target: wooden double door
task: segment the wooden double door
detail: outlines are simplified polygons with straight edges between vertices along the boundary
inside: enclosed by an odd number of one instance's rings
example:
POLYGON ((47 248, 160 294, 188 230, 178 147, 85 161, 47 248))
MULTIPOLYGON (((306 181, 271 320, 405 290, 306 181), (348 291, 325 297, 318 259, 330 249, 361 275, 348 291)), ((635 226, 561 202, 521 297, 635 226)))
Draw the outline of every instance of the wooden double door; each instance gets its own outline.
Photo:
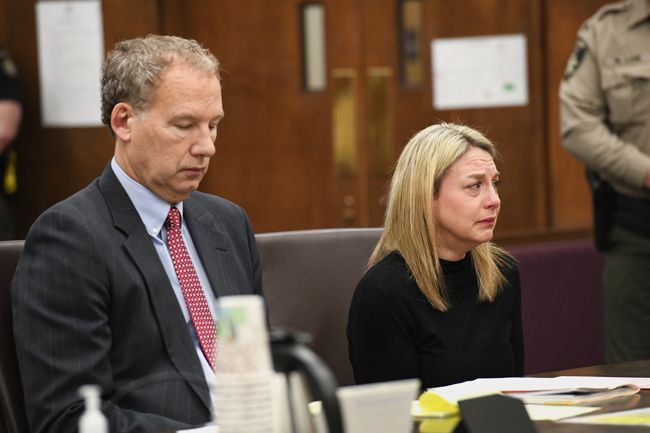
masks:
POLYGON ((497 142, 504 157, 499 166, 504 175, 502 225, 506 229, 523 230, 544 225, 545 169, 539 60, 539 54, 529 50, 530 80, 530 104, 518 107, 437 111, 433 109, 430 44, 432 38, 524 33, 531 48, 539 42, 539 18, 532 3, 518 0, 485 0, 472 2, 371 0, 324 0, 317 3, 324 12, 324 33, 326 84, 321 90, 311 91, 305 87, 304 8, 314 4, 296 0, 267 1, 255 0, 164 0, 162 24, 165 31, 198 39, 218 55, 224 67, 223 86, 226 117, 219 132, 217 154, 203 187, 233 199, 248 209, 257 231, 320 227, 382 225, 385 193, 394 161, 410 136, 427 125, 442 120, 466 122, 483 130, 497 142))

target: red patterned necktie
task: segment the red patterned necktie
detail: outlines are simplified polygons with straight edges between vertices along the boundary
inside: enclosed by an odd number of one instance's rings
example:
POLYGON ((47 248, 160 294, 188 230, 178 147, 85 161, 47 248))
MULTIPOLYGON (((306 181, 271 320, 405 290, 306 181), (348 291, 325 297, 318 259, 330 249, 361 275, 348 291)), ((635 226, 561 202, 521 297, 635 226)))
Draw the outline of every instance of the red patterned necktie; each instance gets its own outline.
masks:
POLYGON ((180 220, 180 212, 176 207, 172 206, 165 222, 169 248, 176 273, 178 277, 184 298, 186 303, 203 352, 210 365, 214 369, 215 355, 214 357, 216 335, 215 330, 215 324, 207 303, 206 297, 199 280, 196 271, 181 235, 180 220))

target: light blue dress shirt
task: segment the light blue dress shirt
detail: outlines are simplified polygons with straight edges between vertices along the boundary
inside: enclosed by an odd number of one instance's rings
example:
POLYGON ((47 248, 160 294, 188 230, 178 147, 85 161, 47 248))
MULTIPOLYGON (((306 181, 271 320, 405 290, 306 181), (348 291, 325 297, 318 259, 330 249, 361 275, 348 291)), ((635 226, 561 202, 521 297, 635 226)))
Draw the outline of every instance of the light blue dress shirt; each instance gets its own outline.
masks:
MULTIPOLYGON (((192 337, 212 397, 214 402, 215 375, 202 350, 186 304, 167 244, 167 234, 164 225, 171 205, 156 195, 151 191, 127 175, 113 158, 111 162, 111 167, 118 180, 123 187, 137 211, 151 239, 167 275, 183 313, 187 325, 192 337)), ((217 318, 216 311, 216 298, 212 289, 206 273, 195 247, 186 224, 183 223, 183 202, 175 204, 181 215, 181 228, 182 236, 197 273, 200 282, 205 294, 212 316, 216 323, 217 318)))

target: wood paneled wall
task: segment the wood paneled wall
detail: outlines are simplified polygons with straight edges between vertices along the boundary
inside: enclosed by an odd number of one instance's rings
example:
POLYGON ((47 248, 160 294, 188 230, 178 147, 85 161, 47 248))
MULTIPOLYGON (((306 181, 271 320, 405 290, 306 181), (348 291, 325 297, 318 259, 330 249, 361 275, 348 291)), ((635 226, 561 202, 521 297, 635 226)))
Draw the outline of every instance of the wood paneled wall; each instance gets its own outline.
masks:
MULTIPOLYGON (((6 44, 19 69, 26 99, 23 123, 16 144, 19 155, 18 165, 19 189, 16 206, 18 237, 23 237, 31 224, 43 210, 82 188, 100 174, 112 156, 113 142, 108 131, 103 128, 46 128, 41 125, 40 100, 36 34, 35 9, 36 0, 3 0, 5 4, 8 24, 6 44)), ((158 8, 156 0, 139 0, 135 2, 124 0, 109 0, 103 2, 105 44, 108 48, 120 39, 158 32, 158 8)))
POLYGON ((580 23, 607 2, 603 0, 583 0, 577 1, 545 0, 543 13, 546 25, 544 34, 546 87, 547 139, 546 145, 549 157, 548 173, 550 181, 548 194, 550 198, 549 209, 551 217, 550 225, 556 230, 573 230, 591 226, 591 196, 586 182, 584 166, 576 159, 562 148, 560 141, 559 122, 559 100, 558 91, 566 63, 575 43, 577 31, 580 23))
MULTIPOLYGON (((373 207, 386 180, 338 178, 332 166, 330 111, 331 95, 327 93, 305 94, 300 87, 300 55, 299 0, 192 0, 103 0, 105 45, 108 50, 117 40, 152 33, 167 33, 193 37, 215 52, 224 64, 224 100, 227 116, 219 136, 217 154, 202 189, 223 195, 246 207, 258 232, 345 225, 340 218, 343 201, 357 217, 346 220, 348 225, 378 225, 381 211, 373 207)), ((505 178, 503 215, 497 234, 503 241, 514 242, 589 235, 591 224, 590 198, 581 164, 560 147, 557 89, 578 28, 606 0, 465 0, 461 1, 423 0, 425 36, 423 49, 428 62, 430 38, 515 33, 524 33, 528 38, 529 107, 435 112, 431 106, 431 78, 426 70, 425 92, 402 91, 396 83, 390 92, 395 95, 394 138, 396 155, 414 131, 439 119, 464 122, 481 128, 502 147, 505 178)), ((42 210, 85 186, 103 170, 112 155, 113 141, 104 128, 45 128, 41 126, 35 20, 35 0, 0 0, 0 42, 10 50, 19 68, 27 99, 24 123, 18 140, 20 189, 17 211, 21 238, 42 210)), ((397 72, 397 0, 322 0, 327 9, 328 67, 355 68, 360 72, 359 86, 363 86, 363 72, 369 67, 388 65, 397 72)), ((360 167, 368 166, 363 126, 360 122, 360 167)), ((365 113, 363 106, 358 114, 362 123, 365 113)))
POLYGON ((7 16, 5 0, 0 0, 0 46, 7 46, 8 26, 8 16, 7 16))
POLYGON ((522 34, 526 36, 528 59, 528 104, 524 106, 450 110, 439 113, 445 120, 452 121, 460 120, 483 130, 497 145, 502 158, 498 164, 503 182, 500 188, 502 207, 499 224, 496 233, 499 238, 518 238, 549 231, 549 221, 547 195, 547 164, 545 146, 546 135, 544 109, 544 97, 545 87, 543 69, 544 53, 542 49, 542 17, 539 7, 541 3, 532 1, 483 0, 468 8, 466 2, 446 2, 441 0, 434 2, 435 8, 431 13, 441 17, 463 17, 459 22, 447 19, 435 21, 438 25, 431 38, 473 36, 500 34, 522 34))

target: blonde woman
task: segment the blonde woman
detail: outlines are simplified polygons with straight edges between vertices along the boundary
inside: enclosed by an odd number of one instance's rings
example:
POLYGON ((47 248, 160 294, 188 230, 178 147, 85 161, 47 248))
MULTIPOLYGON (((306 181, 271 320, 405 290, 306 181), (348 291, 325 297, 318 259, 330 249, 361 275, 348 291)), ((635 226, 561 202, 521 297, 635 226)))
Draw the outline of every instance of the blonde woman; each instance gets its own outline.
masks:
POLYGON ((491 243, 501 204, 498 192, 499 174, 494 161, 496 148, 482 133, 466 126, 442 123, 431 126, 417 133, 405 147, 399 159, 391 182, 383 234, 369 261, 369 268, 357 287, 350 307, 347 330, 350 357, 357 384, 419 377, 423 387, 435 387, 477 378, 523 375, 523 345, 519 275, 515 261, 503 250, 491 243))

